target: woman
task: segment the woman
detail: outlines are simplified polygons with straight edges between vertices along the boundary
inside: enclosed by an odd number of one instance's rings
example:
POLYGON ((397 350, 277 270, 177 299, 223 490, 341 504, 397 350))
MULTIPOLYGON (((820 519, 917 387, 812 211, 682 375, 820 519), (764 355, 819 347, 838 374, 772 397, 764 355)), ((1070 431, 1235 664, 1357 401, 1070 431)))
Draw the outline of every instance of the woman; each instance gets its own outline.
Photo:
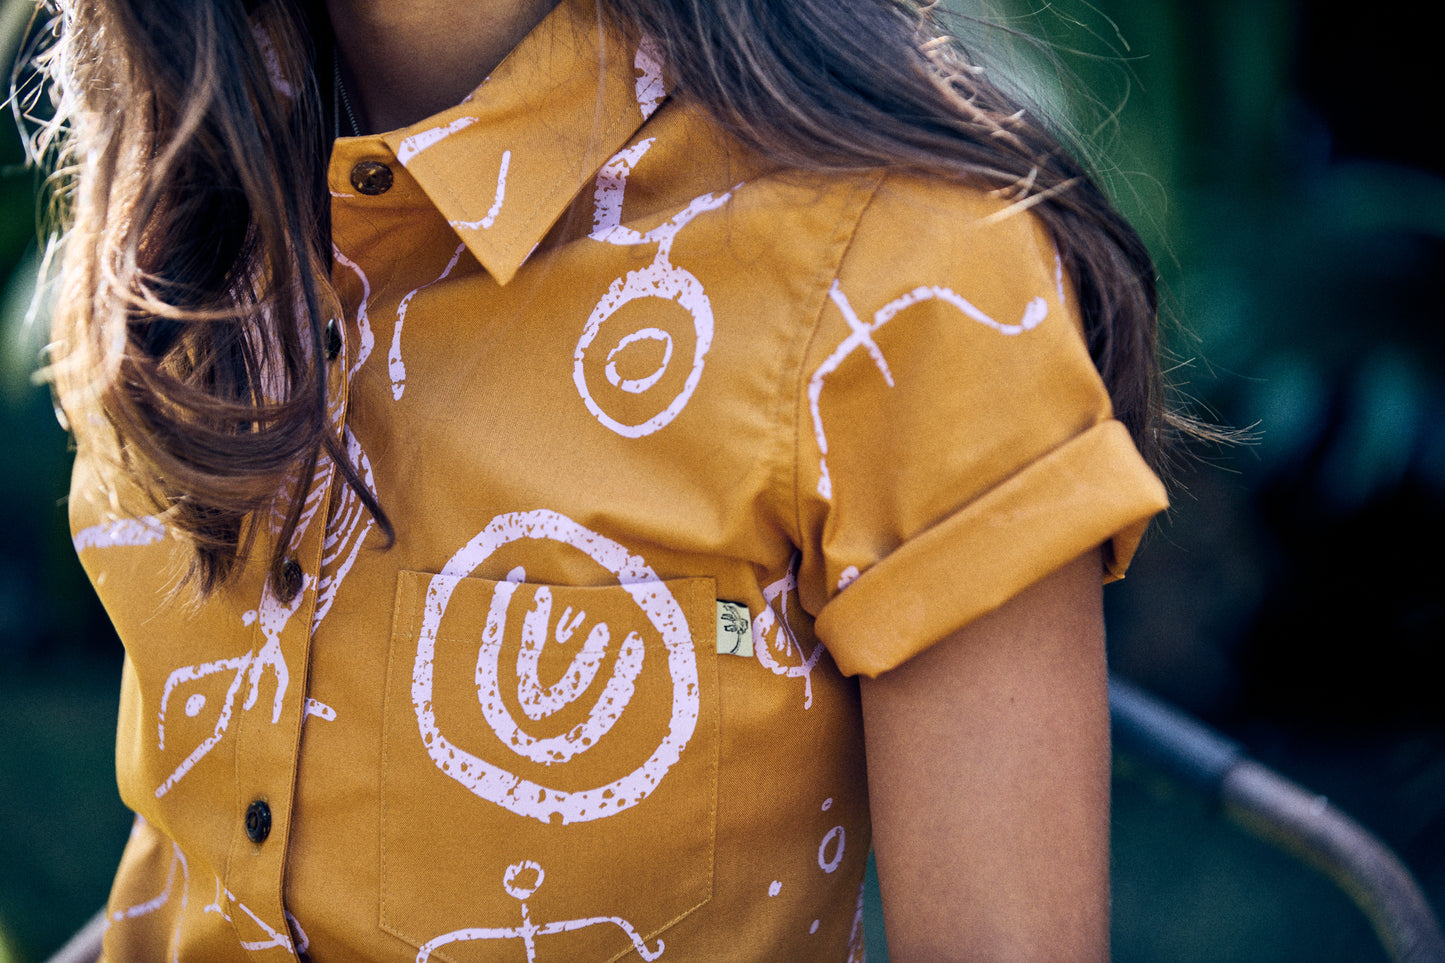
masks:
POLYGON ((928 11, 892 0, 709 3, 569 0, 165 4, 68 2, 51 62, 72 167, 55 374, 79 447, 71 500, 76 546, 127 647, 117 756, 122 797, 139 815, 108 906, 107 959, 836 959, 862 956, 860 883, 873 834, 892 959, 1099 959, 1107 956, 1107 713, 1099 584, 1121 572, 1164 493, 1134 446, 1156 455, 1161 427, 1150 264, 1137 239, 1048 132, 934 33, 928 11))

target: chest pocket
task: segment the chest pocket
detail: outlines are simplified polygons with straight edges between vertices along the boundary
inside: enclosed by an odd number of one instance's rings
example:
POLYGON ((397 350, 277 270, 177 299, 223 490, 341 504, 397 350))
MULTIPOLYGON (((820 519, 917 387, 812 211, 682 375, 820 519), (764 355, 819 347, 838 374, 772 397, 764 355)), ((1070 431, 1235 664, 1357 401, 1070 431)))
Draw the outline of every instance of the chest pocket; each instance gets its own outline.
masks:
POLYGON ((381 796, 381 927, 418 948, 417 960, 559 959, 606 962, 635 951, 649 961, 663 952, 663 930, 709 900, 712 892, 718 756, 714 585, 701 578, 589 587, 569 587, 403 572, 400 577, 388 673, 381 796))

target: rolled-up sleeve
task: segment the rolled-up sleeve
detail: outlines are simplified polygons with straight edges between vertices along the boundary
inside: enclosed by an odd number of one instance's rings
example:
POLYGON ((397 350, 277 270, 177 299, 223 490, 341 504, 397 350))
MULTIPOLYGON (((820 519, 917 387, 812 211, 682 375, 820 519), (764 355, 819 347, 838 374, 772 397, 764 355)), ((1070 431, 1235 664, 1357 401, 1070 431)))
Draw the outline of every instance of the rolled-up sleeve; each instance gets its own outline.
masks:
POLYGON ((1121 578, 1151 517, 1167 506, 1164 490, 1112 413, 1106 390, 1092 364, 1054 246, 1038 222, 1027 214, 990 218, 1002 205, 984 195, 896 179, 884 185, 865 216, 832 286, 799 379, 797 476, 799 525, 803 545, 798 584, 804 606, 817 615, 816 631, 844 673, 875 675, 901 663, 1090 549, 1104 546, 1104 578, 1121 578))

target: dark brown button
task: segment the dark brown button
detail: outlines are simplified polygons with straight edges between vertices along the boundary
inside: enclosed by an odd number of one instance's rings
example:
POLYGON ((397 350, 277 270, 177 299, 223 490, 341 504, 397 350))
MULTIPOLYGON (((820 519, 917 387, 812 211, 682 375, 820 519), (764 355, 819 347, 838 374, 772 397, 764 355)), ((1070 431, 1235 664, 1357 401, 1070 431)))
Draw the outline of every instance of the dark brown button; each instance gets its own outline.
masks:
POLYGON ((327 323, 325 331, 325 353, 328 361, 334 361, 340 354, 342 347, 342 340, 339 325, 336 318, 330 318, 327 323))
POLYGON ((304 573, 299 563, 293 558, 287 558, 280 565, 273 575, 273 590, 277 598, 284 604, 289 604, 301 590, 304 579, 304 573))
POLYGON ((369 160, 357 163, 351 171, 350 180, 353 187, 362 194, 374 196, 382 194, 389 190, 393 183, 393 173, 386 164, 369 160))
POLYGON ((246 810, 244 821, 245 831, 248 837, 253 843, 260 844, 266 840, 271 829, 271 814, 268 804, 262 800, 258 800, 251 803, 246 810))

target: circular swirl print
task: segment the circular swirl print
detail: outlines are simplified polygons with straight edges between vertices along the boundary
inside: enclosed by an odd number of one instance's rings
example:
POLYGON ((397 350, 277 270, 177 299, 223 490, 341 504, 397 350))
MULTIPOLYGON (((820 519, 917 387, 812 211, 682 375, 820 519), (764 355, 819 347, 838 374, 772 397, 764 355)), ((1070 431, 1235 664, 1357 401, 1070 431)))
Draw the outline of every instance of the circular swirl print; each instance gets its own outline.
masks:
MULTIPOLYGON (((680 605, 647 564, 616 543, 553 511, 542 510, 501 515, 461 549, 428 584, 413 671, 411 693, 422 742, 437 768, 471 792, 514 813, 549 823, 559 816, 563 824, 601 819, 636 805, 652 793, 680 757, 696 729, 700 710, 699 677, 690 628, 680 605), (541 785, 471 753, 450 741, 439 729, 433 705, 434 664, 439 627, 456 586, 501 547, 523 539, 557 541, 579 550, 613 575, 661 638, 673 690, 667 731, 645 761, 634 770, 606 784, 583 790, 562 790, 541 785)), ((597 745, 628 707, 645 654, 641 640, 635 632, 620 641, 612 674, 584 723, 564 735, 536 739, 501 701, 498 668, 503 621, 517 585, 502 581, 495 588, 477 659, 477 691, 483 717, 505 746, 532 762, 558 766, 597 745)), ((535 722, 580 697, 596 675, 610 640, 604 627, 595 628, 560 681, 544 689, 537 677, 537 657, 550 621, 550 591, 543 586, 536 589, 537 608, 524 620, 518 693, 524 716, 535 722)))
MULTIPOLYGON (((614 281, 589 317, 574 353, 574 383, 588 410, 606 427, 627 438, 645 437, 670 423, 685 407, 699 383, 713 336, 713 315, 710 302, 699 280, 686 270, 669 263, 663 250, 653 263, 614 281), (690 364, 685 381, 675 395, 658 400, 656 413, 638 423, 628 423, 608 412, 593 391, 587 373, 589 354, 602 352, 603 345, 593 346, 605 323, 628 303, 652 298, 675 302, 688 312, 694 324, 694 347, 690 358, 679 363, 690 364)), ((606 380, 614 389, 640 397, 658 385, 674 360, 673 336, 653 325, 627 332, 606 347, 605 361, 593 362, 604 369, 606 380), (661 365, 641 378, 623 379, 617 371, 618 356, 641 341, 661 342, 663 353, 661 365)))

